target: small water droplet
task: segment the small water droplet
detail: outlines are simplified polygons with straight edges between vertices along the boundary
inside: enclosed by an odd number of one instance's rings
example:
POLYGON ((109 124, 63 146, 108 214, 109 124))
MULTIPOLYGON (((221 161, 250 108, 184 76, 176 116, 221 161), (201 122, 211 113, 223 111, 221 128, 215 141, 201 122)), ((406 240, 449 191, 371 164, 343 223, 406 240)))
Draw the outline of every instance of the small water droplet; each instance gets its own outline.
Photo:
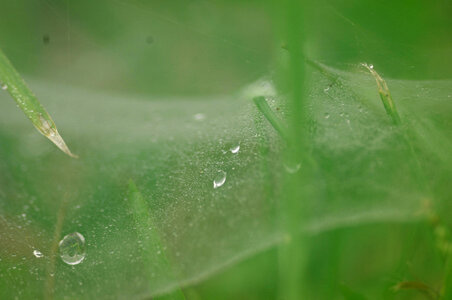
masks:
POLYGON ((230 149, 231 153, 236 154, 239 152, 240 148, 240 144, 239 144, 235 146, 230 149))
POLYGON ((43 254, 38 250, 34 250, 33 253, 34 256, 38 258, 39 258, 43 257, 43 254))
POLYGON ((213 184, 214 189, 221 187, 225 182, 226 180, 226 172, 219 170, 217 175, 214 179, 213 184))
POLYGON ((301 163, 295 162, 293 163, 286 163, 285 162, 284 167, 287 173, 293 174, 297 173, 300 169, 301 167, 301 163))
POLYGON ((370 64, 369 67, 371 69, 373 69, 374 68, 373 64, 370 64))
POLYGON ((325 113, 324 115, 325 119, 327 119, 331 116, 330 115, 329 113, 325 113))
POLYGON ((3 90, 7 90, 8 88, 9 87, 5 84, 1 84, 1 89, 3 90))
POLYGON ((77 232, 75 232, 65 236, 59 243, 59 250, 61 259, 66 263, 70 265, 76 265, 80 263, 84 260, 86 254, 85 251, 85 241, 84 236, 77 232))
POLYGON ((202 113, 198 113, 194 115, 194 119, 197 121, 201 121, 205 119, 207 117, 202 113))

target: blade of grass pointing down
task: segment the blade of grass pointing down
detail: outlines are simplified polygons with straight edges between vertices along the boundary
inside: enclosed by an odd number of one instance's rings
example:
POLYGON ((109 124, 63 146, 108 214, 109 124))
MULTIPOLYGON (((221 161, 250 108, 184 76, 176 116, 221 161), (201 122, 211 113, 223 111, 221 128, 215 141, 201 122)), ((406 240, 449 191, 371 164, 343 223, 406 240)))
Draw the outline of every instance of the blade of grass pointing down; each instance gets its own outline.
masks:
POLYGON ((60 134, 59 134, 55 124, 51 117, 37 99, 8 59, 0 48, 0 82, 2 90, 8 91, 19 107, 31 121, 38 131, 54 143, 58 148, 71 157, 78 158, 68 148, 60 134))
MULTIPOLYGON (((148 206, 142 195, 138 190, 133 180, 130 179, 128 185, 128 196, 130 202, 138 236, 142 242, 143 250, 143 256, 146 264, 155 268, 163 269, 169 276, 174 277, 171 268, 170 264, 164 252, 160 238, 154 223, 150 214, 148 206)), ((154 298, 158 300, 185 300, 185 296, 179 287, 178 289, 166 295, 154 298)), ((151 279, 152 275, 148 277, 151 279)))

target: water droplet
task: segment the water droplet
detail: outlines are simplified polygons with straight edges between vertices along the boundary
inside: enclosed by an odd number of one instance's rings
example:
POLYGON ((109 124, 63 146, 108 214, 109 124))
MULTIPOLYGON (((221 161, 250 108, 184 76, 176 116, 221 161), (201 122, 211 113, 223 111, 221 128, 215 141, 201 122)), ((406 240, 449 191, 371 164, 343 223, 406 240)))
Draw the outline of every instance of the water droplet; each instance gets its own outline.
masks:
POLYGON ((221 187, 225 182, 226 180, 226 172, 219 170, 217 175, 214 179, 213 184, 214 189, 221 187))
POLYGON ((43 254, 38 250, 34 250, 33 253, 34 256, 38 258, 39 258, 43 257, 43 254))
POLYGON ((198 113, 194 115, 194 119, 197 121, 201 121, 205 119, 207 117, 202 113, 198 113))
POLYGON ((235 146, 230 149, 231 153, 236 154, 239 152, 240 148, 240 144, 239 144, 235 146))
POLYGON ((300 169, 301 167, 301 163, 295 162, 293 163, 286 163, 285 162, 284 167, 287 173, 293 174, 297 173, 300 169))
POLYGON ((9 87, 5 84, 1 84, 1 89, 3 90, 7 90, 8 88, 9 87))
POLYGON ((369 67, 371 69, 373 69, 374 68, 373 64, 370 64, 369 67))
POLYGON ((85 251, 85 241, 84 236, 77 232, 75 232, 65 236, 59 243, 59 250, 61 259, 66 263, 70 265, 76 265, 80 263, 84 260, 86 254, 85 251))
POLYGON ((328 119, 330 116, 330 114, 329 113, 325 113, 324 117, 326 118, 324 119, 328 119))

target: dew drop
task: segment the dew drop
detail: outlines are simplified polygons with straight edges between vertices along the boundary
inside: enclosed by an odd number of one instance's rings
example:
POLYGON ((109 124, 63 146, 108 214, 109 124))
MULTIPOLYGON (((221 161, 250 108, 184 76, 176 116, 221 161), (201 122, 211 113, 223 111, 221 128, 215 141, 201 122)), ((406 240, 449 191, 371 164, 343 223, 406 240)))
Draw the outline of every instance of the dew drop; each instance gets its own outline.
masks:
POLYGON ((66 263, 70 265, 76 265, 80 263, 84 260, 86 254, 85 251, 85 241, 84 236, 77 232, 75 232, 65 236, 59 243, 59 253, 62 260, 66 263))
POLYGON ((205 114, 201 113, 198 113, 193 116, 196 121, 201 121, 205 119, 206 118, 205 114))
POLYGON ((34 250, 33 253, 34 256, 38 258, 39 258, 43 257, 43 254, 38 250, 34 250))
POLYGON ((230 149, 231 153, 236 154, 238 153, 240 149, 240 145, 239 144, 235 146, 230 149))
POLYGON ((370 64, 369 67, 371 69, 373 69, 374 68, 373 64, 370 64))
POLYGON ((221 187, 225 183, 226 179, 226 172, 219 170, 217 175, 214 179, 213 184, 214 189, 221 187))
POLYGON ((295 174, 296 173, 300 170, 301 166, 301 163, 295 162, 291 163, 285 163, 284 165, 284 169, 285 169, 287 173, 291 174, 295 174))

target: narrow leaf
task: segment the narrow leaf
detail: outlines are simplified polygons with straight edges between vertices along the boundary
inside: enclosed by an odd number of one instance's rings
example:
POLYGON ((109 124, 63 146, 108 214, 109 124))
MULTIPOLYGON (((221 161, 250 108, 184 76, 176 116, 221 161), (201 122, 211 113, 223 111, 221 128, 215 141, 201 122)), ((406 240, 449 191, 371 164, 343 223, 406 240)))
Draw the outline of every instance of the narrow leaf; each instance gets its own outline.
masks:
MULTIPOLYGON (((148 211, 148 206, 142 195, 138 190, 133 180, 129 180, 128 194, 130 199, 132 212, 136 226, 137 233, 139 238, 142 242, 143 252, 143 256, 145 256, 145 261, 148 265, 151 273, 156 271, 151 269, 151 266, 160 269, 170 277, 174 277, 171 268, 169 261, 164 252, 165 248, 162 246, 162 242, 151 216, 148 211)), ((164 295, 155 299, 166 300, 184 300, 185 298, 183 293, 179 287, 169 294, 164 295)), ((153 277, 150 274, 150 279, 153 277)))
POLYGON ((387 113, 392 119, 395 125, 400 124, 400 118, 396 109, 395 104, 393 100, 388 87, 385 80, 374 70, 373 65, 363 64, 361 65, 368 69, 375 79, 378 87, 378 90, 379 94, 384 106, 387 113))
POLYGON ((0 82, 2 90, 8 91, 19 107, 31 121, 38 131, 54 143, 58 148, 71 157, 77 158, 77 156, 72 153, 67 146, 58 131, 54 122, 43 106, 40 103, 19 74, 5 55, 0 48, 0 82))
POLYGON ((276 115, 272 109, 271 109, 266 100, 264 96, 258 96, 253 98, 253 100, 255 104, 259 110, 269 122, 276 131, 287 141, 288 141, 288 131, 287 127, 276 115))

